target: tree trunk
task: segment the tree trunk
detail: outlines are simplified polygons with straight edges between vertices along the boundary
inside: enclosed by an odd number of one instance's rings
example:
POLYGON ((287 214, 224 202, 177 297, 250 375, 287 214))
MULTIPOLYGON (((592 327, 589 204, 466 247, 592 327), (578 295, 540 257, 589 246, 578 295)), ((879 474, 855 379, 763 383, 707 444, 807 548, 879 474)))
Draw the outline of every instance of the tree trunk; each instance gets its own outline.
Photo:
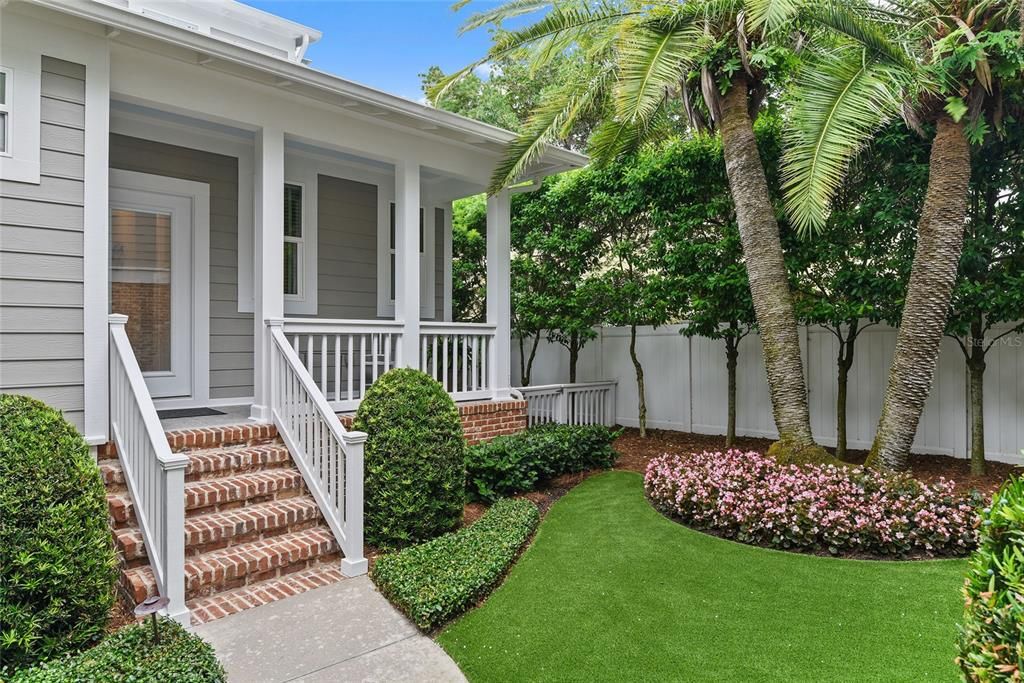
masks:
POLYGON ((885 470, 905 470, 923 407, 931 389, 940 345, 946 322, 963 242, 971 166, 969 145, 963 133, 963 126, 944 115, 938 121, 930 155, 928 188, 918 225, 917 243, 900 326, 877 432, 866 465, 885 470))
POLYGON ((781 438, 771 449, 776 456, 785 461, 820 460, 831 458, 826 451, 815 444, 811 431, 808 404, 796 321, 777 221, 748 111, 748 81, 741 71, 734 79, 722 103, 721 132, 727 173, 748 273, 752 297, 761 338, 768 383, 771 395, 774 419, 781 438))
POLYGON ((971 463, 970 467, 972 475, 984 475, 986 470, 985 455, 984 412, 984 375, 986 367, 985 357, 986 353, 984 335, 981 319, 972 321, 970 343, 970 354, 968 362, 970 394, 971 424, 971 463))
POLYGON ((739 340, 734 337, 725 337, 727 369, 727 419, 726 448, 731 448, 735 445, 736 437, 736 428, 737 408, 736 404, 737 384, 738 346, 739 340))
POLYGON ((521 368, 522 386, 530 386, 532 375, 532 367, 534 363, 539 344, 541 334, 539 330, 533 337, 530 353, 524 369, 523 364, 522 341, 520 337, 520 352, 521 368))
POLYGON ((635 371, 638 393, 638 415, 640 438, 646 438, 647 434, 646 430, 647 410, 645 395, 645 385, 643 368, 638 358, 636 351, 636 324, 630 326, 630 344, 629 349, 630 355, 635 371))
POLYGON ((579 357, 579 353, 580 349, 578 343, 578 335, 575 333, 571 333, 569 341, 569 351, 570 355, 569 362, 569 383, 576 383, 577 371, 577 365, 579 357))
POLYGON ((837 361, 838 372, 837 381, 836 423, 837 431, 837 442, 835 454, 837 459, 845 460, 847 453, 847 415, 848 377, 853 364, 858 321, 853 321, 848 328, 848 336, 844 338, 842 334, 842 328, 839 329, 840 349, 837 361))

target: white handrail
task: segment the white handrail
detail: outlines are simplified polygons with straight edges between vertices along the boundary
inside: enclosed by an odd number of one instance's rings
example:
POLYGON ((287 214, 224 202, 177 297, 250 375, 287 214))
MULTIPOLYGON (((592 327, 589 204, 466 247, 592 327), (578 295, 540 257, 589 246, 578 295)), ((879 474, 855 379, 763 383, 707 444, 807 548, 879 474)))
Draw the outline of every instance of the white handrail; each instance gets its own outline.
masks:
POLYGON ((186 626, 190 625, 190 615, 185 603, 185 578, 184 574, 185 536, 184 525, 185 513, 184 474, 189 460, 185 455, 172 453, 125 329, 127 316, 114 314, 109 316, 110 362, 110 423, 112 435, 136 517, 160 594, 168 599, 167 614, 186 626))
POLYGON ((362 432, 346 431, 285 335, 281 318, 266 321, 271 340, 270 368, 271 386, 271 413, 279 434, 291 453, 294 461, 343 552, 342 573, 349 577, 366 574, 367 562, 363 555, 363 452, 366 434, 362 432))
POLYGON ((614 424, 616 412, 616 394, 617 382, 613 380, 568 384, 556 384, 520 387, 519 390, 527 402, 527 418, 529 426, 550 423, 580 425, 599 424, 607 426, 614 424))

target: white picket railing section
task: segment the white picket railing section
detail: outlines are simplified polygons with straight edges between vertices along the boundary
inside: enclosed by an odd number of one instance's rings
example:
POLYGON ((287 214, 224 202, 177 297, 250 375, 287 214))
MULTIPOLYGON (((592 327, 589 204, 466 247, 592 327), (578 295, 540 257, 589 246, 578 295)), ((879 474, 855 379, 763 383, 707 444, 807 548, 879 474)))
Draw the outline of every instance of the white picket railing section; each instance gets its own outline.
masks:
POLYGON ((355 410, 368 388, 381 374, 402 363, 402 323, 391 321, 360 321, 321 319, 289 319, 284 320, 284 332, 296 354, 318 388, 336 412, 355 410))
POLYGON ((496 329, 494 325, 474 323, 443 323, 425 322, 421 324, 420 345, 420 368, 439 382, 456 401, 492 398, 494 389, 492 348, 496 329))
POLYGON ((185 496, 184 492, 185 470, 189 460, 185 455, 172 453, 125 329, 127 315, 109 315, 110 405, 110 427, 136 517, 160 594, 168 599, 167 614, 187 626, 190 622, 190 615, 185 603, 185 496))
POLYGON ((346 431, 293 345, 285 336, 284 320, 267 320, 271 340, 270 351, 271 414, 280 434, 343 552, 342 573, 348 576, 366 574, 367 562, 363 555, 363 452, 366 433, 346 431))
POLYGON ((581 425, 597 424, 611 426, 615 419, 616 381, 598 382, 521 387, 517 389, 527 402, 528 426, 550 423, 581 425))

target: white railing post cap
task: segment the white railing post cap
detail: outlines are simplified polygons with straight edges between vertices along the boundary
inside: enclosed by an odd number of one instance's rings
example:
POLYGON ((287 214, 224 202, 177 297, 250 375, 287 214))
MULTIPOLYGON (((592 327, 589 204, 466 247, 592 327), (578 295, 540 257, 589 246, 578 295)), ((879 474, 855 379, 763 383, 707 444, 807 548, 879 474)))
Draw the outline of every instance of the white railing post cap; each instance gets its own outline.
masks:
POLYGON ((108 324, 112 326, 125 326, 128 320, 128 316, 123 314, 112 313, 108 315, 108 324))
POLYGON ((358 431, 347 431, 342 434, 343 441, 348 445, 357 445, 365 443, 368 436, 366 432, 358 431))
POLYGON ((281 327, 285 324, 285 319, 276 317, 265 318, 265 325, 272 327, 281 327))

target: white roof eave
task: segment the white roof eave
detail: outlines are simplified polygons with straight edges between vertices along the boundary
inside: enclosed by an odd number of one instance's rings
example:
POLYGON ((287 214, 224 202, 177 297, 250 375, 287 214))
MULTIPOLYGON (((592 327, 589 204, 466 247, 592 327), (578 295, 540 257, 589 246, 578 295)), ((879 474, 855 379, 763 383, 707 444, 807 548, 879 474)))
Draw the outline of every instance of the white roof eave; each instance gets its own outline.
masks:
MULTIPOLYGON (((306 66, 259 53, 236 45, 98 2, 85 2, 73 0, 29 0, 32 4, 102 24, 107 27, 142 35, 190 49, 216 59, 220 59, 259 70, 277 78, 294 82, 410 117, 435 126, 504 146, 514 140, 515 133, 446 111, 433 108, 306 66)), ((542 169, 527 175, 538 177, 588 165, 589 159, 586 155, 558 147, 549 147, 539 162, 542 169)))

